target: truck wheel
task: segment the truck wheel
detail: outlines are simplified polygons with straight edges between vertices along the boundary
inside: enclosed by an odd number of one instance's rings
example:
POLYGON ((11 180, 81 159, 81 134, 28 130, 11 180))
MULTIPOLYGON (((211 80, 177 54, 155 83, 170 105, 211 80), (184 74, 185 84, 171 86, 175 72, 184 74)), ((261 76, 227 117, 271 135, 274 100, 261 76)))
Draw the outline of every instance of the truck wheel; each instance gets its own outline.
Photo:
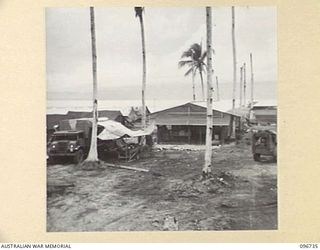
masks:
POLYGON ((55 164, 56 160, 56 158, 52 156, 50 158, 49 156, 48 163, 51 164, 55 164))
POLYGON ((260 154, 255 154, 253 155, 254 161, 260 161, 260 154))
POLYGON ((82 162, 83 160, 83 155, 84 157, 83 152, 82 150, 79 150, 74 157, 74 162, 77 164, 82 162))

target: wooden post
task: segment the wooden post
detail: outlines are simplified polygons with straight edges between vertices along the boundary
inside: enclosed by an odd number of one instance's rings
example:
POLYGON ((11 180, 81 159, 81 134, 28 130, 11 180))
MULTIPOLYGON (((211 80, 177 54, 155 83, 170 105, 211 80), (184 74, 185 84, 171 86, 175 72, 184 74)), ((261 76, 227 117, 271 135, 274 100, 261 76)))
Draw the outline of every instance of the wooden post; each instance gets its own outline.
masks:
POLYGON ((205 159, 205 163, 204 167, 202 171, 203 177, 207 177, 211 173, 212 161, 212 142, 213 122, 213 118, 212 101, 213 103, 212 94, 213 90, 212 83, 212 76, 213 72, 212 65, 212 11, 211 7, 206 7, 206 22, 207 44, 207 115, 206 138, 206 144, 205 159))
POLYGON ((224 126, 222 126, 221 131, 221 144, 224 144, 225 142, 226 127, 224 126))

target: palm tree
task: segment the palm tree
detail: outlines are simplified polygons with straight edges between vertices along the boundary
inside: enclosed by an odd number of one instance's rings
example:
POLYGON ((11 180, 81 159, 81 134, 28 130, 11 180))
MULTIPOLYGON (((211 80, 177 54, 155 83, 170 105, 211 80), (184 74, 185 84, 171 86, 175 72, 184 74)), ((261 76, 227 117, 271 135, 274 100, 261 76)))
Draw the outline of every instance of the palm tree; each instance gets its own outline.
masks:
MULTIPOLYGON (((235 111, 235 97, 236 87, 237 75, 237 71, 236 64, 237 66, 236 51, 235 30, 235 13, 234 6, 231 7, 232 17, 232 39, 233 57, 233 82, 232 101, 232 108, 233 114, 235 111)), ((231 125, 232 131, 229 132, 231 132, 230 135, 235 138, 235 125, 234 118, 232 115, 231 120, 231 125)))
POLYGON ((91 32, 92 54, 92 58, 93 80, 93 113, 92 128, 91 143, 89 153, 86 162, 97 162, 98 160, 97 145, 97 123, 98 121, 97 110, 97 64, 96 45, 95 28, 94 12, 94 8, 90 6, 90 22, 91 32))
MULTIPOLYGON (((204 59, 206 58, 207 52, 203 52, 202 49, 202 43, 200 44, 196 43, 192 45, 191 45, 189 49, 182 54, 181 58, 189 58, 186 60, 180 60, 178 64, 180 68, 186 65, 190 67, 189 68, 188 70, 185 74, 185 76, 188 76, 191 72, 193 75, 193 91, 194 89, 194 77, 197 71, 198 71, 201 79, 202 95, 202 100, 204 100, 204 91, 203 74, 205 71, 206 63, 205 65, 204 59)), ((195 95, 193 92, 194 97, 195 99, 195 95)))
POLYGON ((205 163, 202 171, 203 177, 207 177, 211 174, 212 160, 212 143, 213 123, 213 114, 212 105, 213 101, 212 94, 213 91, 212 80, 213 71, 212 66, 212 56, 213 52, 212 47, 212 11, 211 7, 206 7, 206 16, 207 50, 207 54, 208 52, 207 61, 207 114, 206 137, 205 163))
POLYGON ((144 24, 143 19, 143 15, 144 7, 134 7, 135 12, 135 16, 139 18, 141 31, 142 49, 143 68, 142 87, 142 120, 141 118, 142 124, 142 128, 145 129, 146 127, 146 113, 145 100, 146 80, 146 60, 145 43, 144 24))
POLYGON ((192 90, 193 90, 192 94, 193 98, 192 98, 194 102, 196 100, 195 87, 195 66, 193 65, 193 61, 191 60, 187 60, 189 61, 179 61, 179 67, 181 67, 187 64, 189 64, 190 67, 184 75, 187 76, 191 74, 192 72, 192 90))

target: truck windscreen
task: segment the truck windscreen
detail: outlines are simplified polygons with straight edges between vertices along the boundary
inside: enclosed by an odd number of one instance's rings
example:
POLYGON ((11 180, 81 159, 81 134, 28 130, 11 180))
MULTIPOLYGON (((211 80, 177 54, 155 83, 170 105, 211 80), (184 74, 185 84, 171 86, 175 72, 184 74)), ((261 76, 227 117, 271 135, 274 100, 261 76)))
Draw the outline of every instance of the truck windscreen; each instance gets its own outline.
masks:
POLYGON ((53 139, 53 141, 58 141, 69 140, 67 141, 73 140, 77 140, 77 135, 71 134, 63 134, 61 135, 55 135, 53 139))

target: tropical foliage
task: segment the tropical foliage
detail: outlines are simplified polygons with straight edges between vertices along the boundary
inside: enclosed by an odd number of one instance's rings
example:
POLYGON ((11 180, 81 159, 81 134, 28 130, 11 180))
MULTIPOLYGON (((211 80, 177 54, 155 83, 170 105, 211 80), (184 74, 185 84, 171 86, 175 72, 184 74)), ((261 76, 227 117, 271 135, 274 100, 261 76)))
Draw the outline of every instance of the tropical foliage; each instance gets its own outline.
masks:
POLYGON ((204 95, 204 91, 203 74, 207 71, 205 70, 206 66, 206 65, 204 61, 207 54, 205 50, 203 53, 202 47, 202 43, 198 44, 199 43, 195 43, 191 45, 189 49, 182 53, 181 59, 185 59, 184 60, 180 60, 178 64, 180 68, 185 66, 189 67, 185 74, 185 76, 187 76, 191 74, 193 74, 193 78, 195 76, 197 72, 199 73, 201 81, 202 95, 202 99, 203 101, 205 97, 204 95))

